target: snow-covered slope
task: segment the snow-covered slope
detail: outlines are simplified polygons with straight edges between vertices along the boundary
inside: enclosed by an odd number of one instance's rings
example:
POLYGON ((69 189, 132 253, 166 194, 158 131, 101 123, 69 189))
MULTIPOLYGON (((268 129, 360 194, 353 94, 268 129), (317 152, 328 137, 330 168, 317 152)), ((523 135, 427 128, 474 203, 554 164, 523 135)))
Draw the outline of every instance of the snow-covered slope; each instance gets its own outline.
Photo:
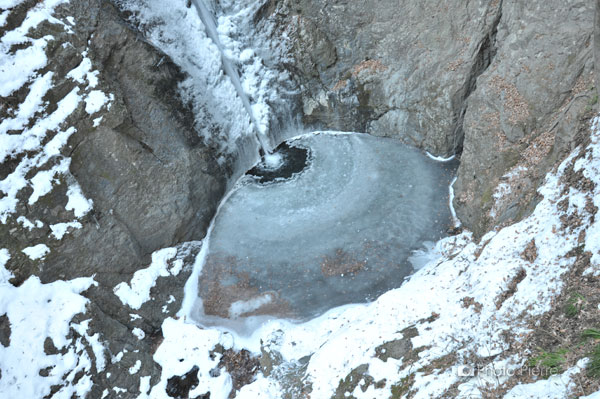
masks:
MULTIPOLYGON (((84 107, 90 118, 104 107, 110 106, 110 95, 96 89, 98 72, 92 70, 90 60, 84 56, 80 64, 63 74, 50 68, 46 53, 49 47, 60 45, 52 35, 40 36, 38 28, 43 24, 50 24, 57 30, 72 34, 71 21, 61 21, 52 16, 55 8, 68 2, 63 0, 53 0, 38 3, 27 10, 22 22, 12 30, 8 30, 6 17, 18 7, 25 8, 21 1, 0 1, 3 18, 0 23, 4 30, 0 42, 0 96, 9 99, 18 97, 17 92, 27 93, 23 101, 14 106, 8 100, 1 103, 3 117, 0 121, 0 164, 10 165, 0 181, 0 223, 13 234, 17 225, 28 231, 52 231, 52 237, 44 237, 43 241, 56 240, 82 226, 77 220, 90 211, 93 202, 84 197, 77 183, 69 171, 70 158, 62 154, 69 137, 77 132, 68 119, 79 108, 84 107), (35 209, 42 198, 62 183, 66 183, 66 200, 62 210, 71 211, 71 218, 48 226, 43 220, 30 220, 18 211, 35 209), (77 86, 68 92, 56 103, 48 102, 48 94, 60 81, 69 80, 77 86)), ((33 275, 16 287, 8 281, 15 276, 5 268, 8 261, 23 254, 35 261, 41 261, 51 251, 45 243, 30 242, 28 247, 14 253, 3 247, 7 242, 0 243, 0 321, 2 341, 0 347, 0 396, 7 398, 27 397, 41 398, 55 391, 55 397, 83 397, 92 385, 91 375, 103 369, 105 365, 102 345, 97 334, 88 335, 89 318, 84 322, 88 299, 79 294, 96 284, 92 277, 43 284, 33 275), (79 315, 79 321, 74 321, 74 315, 79 315)))

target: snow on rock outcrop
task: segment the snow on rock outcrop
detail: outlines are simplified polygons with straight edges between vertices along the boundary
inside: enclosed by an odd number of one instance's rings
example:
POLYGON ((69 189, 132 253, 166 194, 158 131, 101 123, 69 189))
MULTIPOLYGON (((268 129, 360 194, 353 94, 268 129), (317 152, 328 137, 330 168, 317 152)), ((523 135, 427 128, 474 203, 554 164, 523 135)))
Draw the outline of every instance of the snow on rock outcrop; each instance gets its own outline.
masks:
POLYGON ((155 286, 157 278, 161 276, 177 275, 180 271, 183 265, 182 259, 173 260, 177 254, 177 248, 166 248, 155 252, 152 256, 152 263, 148 268, 139 270, 134 274, 130 284, 124 282, 120 283, 114 288, 114 292, 119 298, 124 305, 127 305, 133 309, 138 309, 146 302, 150 299, 150 294, 151 288, 155 286))
POLYGON ((8 342, 3 342, 0 346, 0 368, 2 377, 0 381, 0 396, 7 398, 42 398, 56 390, 55 397, 84 397, 92 386, 91 373, 104 368, 104 347, 97 335, 91 336, 87 335, 87 323, 71 324, 73 317, 86 311, 88 300, 79 294, 95 284, 93 278, 81 278, 70 281, 59 281, 49 284, 42 284, 37 277, 32 277, 17 288, 0 280, 0 315, 7 317, 9 327, 8 342), (86 346, 92 346, 95 359, 95 364, 86 350, 86 346))
MULTIPOLYGON (((0 182, 0 189, 3 195, 0 201, 0 222, 5 225, 18 211, 18 205, 23 190, 28 189, 33 191, 26 200, 29 207, 35 205, 63 181, 68 185, 66 210, 73 210, 76 218, 84 216, 91 208, 92 203, 84 197, 77 183, 69 171, 70 161, 63 151, 71 135, 76 134, 76 127, 70 126, 69 119, 82 106, 90 113, 95 113, 105 106, 109 106, 113 97, 98 90, 89 90, 97 85, 97 71, 91 71, 91 63, 84 52, 82 63, 62 77, 50 67, 46 52, 47 48, 56 38, 51 35, 40 36, 36 29, 47 23, 60 26, 68 34, 73 34, 70 25, 53 17, 54 8, 69 3, 65 0, 49 0, 38 3, 27 11, 23 22, 12 30, 6 32, 0 40, 0 97, 14 96, 17 91, 26 93, 24 100, 15 106, 3 106, 2 110, 6 115, 0 122, 0 163, 10 162, 16 164, 0 182), (73 88, 54 104, 46 99, 51 95, 55 83, 68 78, 79 85, 73 88), (14 51, 15 45, 21 49, 14 51)), ((7 14, 21 12, 14 9, 21 1, 13 1, 1 6, 7 14)), ((72 220, 70 227, 78 228, 72 220)))
MULTIPOLYGON (((167 319, 163 325, 164 341, 154 358, 163 368, 161 383, 153 388, 150 398, 166 398, 163 387, 168 379, 198 366, 200 375, 207 375, 216 363, 205 352, 218 343, 227 348, 246 348, 271 360, 273 368, 238 392, 237 398, 254 398, 259 391, 262 397, 280 398, 284 393, 309 391, 311 397, 325 398, 340 394, 357 398, 386 398, 411 392, 413 398, 439 397, 450 388, 458 389, 458 397, 480 397, 486 389, 497 388, 500 380, 493 378, 487 381, 464 372, 460 365, 472 366, 474 361, 514 370, 523 366, 528 354, 511 352, 510 348, 524 342, 532 333, 536 319, 552 309, 552 301, 563 289, 563 275, 573 267, 574 259, 571 254, 584 230, 588 232, 585 248, 593 253, 590 269, 598 270, 599 247, 596 233, 599 225, 586 203, 598 203, 600 195, 600 118, 593 122, 591 144, 586 148, 577 148, 554 172, 549 174, 539 192, 543 198, 531 216, 518 223, 489 233, 477 244, 468 232, 439 241, 434 251, 440 255, 417 272, 401 288, 388 292, 370 304, 337 308, 310 322, 299 324, 278 320, 267 322, 248 336, 217 328, 198 329, 189 319, 167 319), (572 171, 580 172, 593 183, 591 189, 569 187, 566 175, 572 171), (563 223, 565 215, 577 211, 582 223, 569 226, 563 223), (185 366, 175 367, 177 358, 186 358, 185 366), (290 382, 294 369, 301 376, 290 382), (558 204, 567 201, 568 208, 565 212, 558 204), (190 336, 196 344, 189 348, 190 336)), ((525 392, 533 398, 543 398, 558 378, 563 382, 564 395, 577 387, 570 382, 583 366, 579 365, 560 376, 532 387, 520 384, 505 397, 520 397, 518 392, 525 392)), ((211 379, 211 398, 228 398, 230 386, 211 379)))
POLYGON ((504 399, 540 398, 551 399, 562 399, 568 397, 576 388, 575 376, 584 369, 587 359, 582 359, 576 366, 571 368, 561 375, 556 375, 546 379, 530 384, 518 385, 509 391, 504 397, 504 399))
POLYGON ((90 277, 43 284, 38 276, 29 277, 27 262, 42 270, 45 257, 52 251, 52 241, 61 239, 71 231, 82 227, 81 223, 73 219, 81 218, 92 209, 92 202, 84 196, 77 182, 69 170, 71 161, 66 152, 67 141, 77 130, 72 119, 89 103, 94 111, 110 105, 111 95, 91 93, 96 73, 88 66, 89 60, 82 55, 86 74, 76 73, 80 66, 71 72, 45 53, 68 47, 71 43, 61 42, 63 33, 68 37, 74 34, 71 28, 74 20, 62 21, 54 16, 57 8, 68 4, 69 0, 50 0, 34 2, 6 0, 0 2, 0 25, 4 26, 0 44, 0 160, 4 168, 0 184, 0 226, 6 248, 0 249, 0 323, 2 340, 0 347, 0 398, 41 398, 51 394, 55 397, 84 397, 92 387, 92 376, 105 368, 104 345, 98 333, 88 333, 90 320, 77 322, 73 319, 84 313, 89 302, 81 293, 98 284, 90 277), (64 200, 50 206, 43 201, 62 184, 64 188, 64 200), (41 231, 45 226, 52 230, 53 237, 41 231), (32 237, 18 244, 16 236, 32 237))

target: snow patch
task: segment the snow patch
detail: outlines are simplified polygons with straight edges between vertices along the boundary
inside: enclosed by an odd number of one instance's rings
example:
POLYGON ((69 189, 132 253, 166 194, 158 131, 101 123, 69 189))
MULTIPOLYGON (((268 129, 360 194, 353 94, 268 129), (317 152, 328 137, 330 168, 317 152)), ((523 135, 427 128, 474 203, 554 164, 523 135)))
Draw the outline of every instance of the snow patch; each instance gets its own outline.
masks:
POLYGON ((127 305, 133 309, 138 309, 146 302, 150 299, 150 290, 155 286, 157 277, 166 277, 170 275, 175 275, 174 271, 178 271, 178 267, 170 269, 168 262, 174 258, 177 254, 177 248, 166 248, 153 253, 152 258, 152 263, 148 268, 136 271, 134 274, 130 284, 123 282, 119 284, 114 288, 114 292, 119 298, 123 304, 127 305))
POLYGON ((138 373, 141 368, 141 361, 139 360, 137 360, 135 364, 130 368, 129 369, 129 374, 133 375, 137 373, 138 373))
POLYGON ((130 315, 130 320, 133 321, 140 319, 141 319, 141 316, 137 314, 132 313, 128 314, 130 315))
POLYGON ((67 232, 69 228, 75 229, 79 229, 82 228, 82 224, 80 222, 74 221, 72 222, 55 224, 50 226, 52 236, 58 240, 61 240, 67 232))
POLYGON ((584 369, 588 359, 583 359, 578 362, 576 366, 572 367, 562 374, 552 376, 547 379, 538 381, 530 384, 518 385, 509 391, 504 397, 504 399, 521 399, 525 398, 532 399, 563 399, 569 397, 574 393, 573 390, 577 387, 577 383, 573 381, 573 377, 584 369))
POLYGON ((226 349, 231 347, 231 339, 227 345, 227 334, 216 330, 201 330, 194 325, 188 324, 181 319, 168 318, 163 322, 162 329, 164 340, 154 355, 154 359, 162 368, 163 374, 159 383, 152 388, 150 398, 166 398, 165 393, 168 377, 184 375, 195 366, 199 367, 198 377, 200 382, 197 387, 189 393, 189 397, 195 397, 210 392, 212 399, 227 399, 232 388, 232 382, 227 373, 222 373, 216 377, 211 377, 210 371, 218 366, 219 356, 210 358, 210 352, 214 347, 214 343, 223 342, 226 349))
MULTIPOLYGON (((86 106, 85 109, 86 112, 91 115, 101 110, 104 105, 108 103, 112 99, 103 92, 98 90, 92 90, 85 99, 86 106)), ((113 97, 112 93, 110 97, 113 97)))
POLYGON ((17 223, 21 224, 22 226, 30 231, 34 228, 36 227, 36 225, 23 216, 19 216, 17 219, 17 223))
POLYGON ((33 189, 33 192, 28 201, 29 206, 35 204, 39 198, 47 194, 51 191, 54 184, 58 183, 57 176, 68 172, 70 163, 70 159, 64 159, 57 165, 56 165, 49 170, 40 171, 31 179, 30 184, 33 189))
POLYGON ((43 259, 49 252, 50 254, 50 249, 44 244, 39 244, 34 246, 23 249, 22 252, 26 254, 30 259, 35 260, 43 259))
POLYGON ((592 394, 584 397, 580 397, 579 399, 600 399, 600 391, 597 392, 592 394))
POLYGON ((2 27, 6 24, 7 18, 10 12, 9 10, 6 10, 0 13, 0 27, 2 27))
POLYGON ((137 337, 138 340, 141 340, 145 338, 145 332, 141 329, 136 327, 132 330, 132 334, 137 337))
POLYGON ((80 218, 87 214, 91 210, 93 206, 93 201, 85 197, 82 192, 78 184, 75 184, 70 186, 67 192, 68 200, 65 210, 73 210, 75 217, 80 218))
POLYGON ((90 278, 81 278, 69 281, 59 281, 43 285, 37 277, 31 277, 18 287, 7 284, 0 285, 0 314, 6 314, 10 322, 11 334, 9 347, 0 346, 0 367, 2 374, 0 381, 0 392, 3 398, 40 398, 50 394, 52 386, 60 386, 55 397, 85 397, 91 386, 91 362, 84 349, 84 344, 81 339, 73 340, 67 338, 70 328, 70 321, 76 314, 85 312, 88 300, 79 294, 96 283, 90 278), (48 337, 60 352, 53 355, 47 355, 44 350, 44 342, 48 337), (40 370, 48 370, 48 376, 44 377, 40 375, 40 370), (83 376, 76 383, 75 375, 83 376))
POLYGON ((79 334, 83 336, 91 347, 95 357, 96 361, 96 368, 99 372, 104 370, 106 366, 106 361, 105 354, 106 348, 104 344, 100 341, 100 334, 96 333, 90 336, 88 333, 89 325, 92 319, 89 319, 84 321, 79 324, 72 324, 72 326, 79 334))
POLYGON ((92 64, 91 60, 87 57, 88 53, 86 51, 82 54, 83 58, 80 64, 74 69, 70 71, 66 76, 81 84, 85 84, 86 79, 89 87, 94 88, 98 85, 98 79, 99 71, 92 71, 92 64))

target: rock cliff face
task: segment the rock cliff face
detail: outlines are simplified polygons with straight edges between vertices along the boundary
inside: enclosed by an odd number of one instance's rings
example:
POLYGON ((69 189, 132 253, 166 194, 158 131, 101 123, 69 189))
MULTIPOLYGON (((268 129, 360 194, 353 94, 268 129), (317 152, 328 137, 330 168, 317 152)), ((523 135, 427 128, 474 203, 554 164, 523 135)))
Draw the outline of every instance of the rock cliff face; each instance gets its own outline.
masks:
POLYGON ((490 66, 477 80, 477 88, 468 99, 464 124, 465 138, 457 189, 458 195, 456 203, 461 218, 468 227, 481 234, 494 225, 519 220, 532 208, 533 194, 540 180, 557 161, 582 141, 578 135, 585 127, 597 102, 593 72, 593 48, 592 44, 594 4, 589 1, 562 2, 542 1, 523 2, 504 1, 496 41, 497 54, 490 66), (514 188, 512 192, 503 192, 501 185, 509 180, 514 188))
POLYGON ((303 85, 304 121, 336 129, 364 131, 376 135, 395 137, 437 155, 448 156, 457 153, 461 158, 455 205, 463 223, 479 235, 493 226, 522 218, 536 201, 532 192, 551 165, 577 142, 576 133, 597 101, 594 89, 592 42, 594 2, 588 0, 567 2, 486 0, 462 2, 459 7, 432 1, 388 1, 368 2, 352 1, 318 2, 310 0, 284 0, 272 3, 271 18, 278 20, 281 32, 288 36, 291 67, 303 85), (504 193, 500 185, 510 179, 520 179, 518 192, 504 193))
POLYGON ((465 98, 473 91, 476 78, 489 64, 494 54, 491 44, 494 40, 497 24, 501 14, 501 4, 496 1, 470 1, 456 8, 433 1, 417 2, 387 0, 369 3, 356 1, 322 2, 307 0, 287 0, 279 2, 276 16, 282 20, 281 26, 291 37, 290 49, 305 90, 303 101, 306 122, 322 124, 330 128, 368 132, 375 135, 396 137, 439 155, 452 155, 454 151, 460 149, 465 98))

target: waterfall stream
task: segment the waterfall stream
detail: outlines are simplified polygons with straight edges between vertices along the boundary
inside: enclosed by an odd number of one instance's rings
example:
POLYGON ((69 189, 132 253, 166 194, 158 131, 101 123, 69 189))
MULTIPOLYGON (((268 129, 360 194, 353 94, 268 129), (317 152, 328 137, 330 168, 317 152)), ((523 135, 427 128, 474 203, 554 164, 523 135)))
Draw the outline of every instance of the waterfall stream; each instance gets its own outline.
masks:
POLYGON ((253 126, 254 132, 262 151, 261 155, 268 156, 272 153, 272 147, 265 132, 261 131, 261 126, 258 122, 254 114, 250 100, 248 96, 243 89, 241 82, 240 77, 236 68, 225 54, 223 46, 220 40, 214 15, 205 4, 203 0, 192 0, 193 3, 201 20, 205 27, 207 36, 214 42, 220 52, 223 69, 231 81, 237 93, 240 98, 253 126))

